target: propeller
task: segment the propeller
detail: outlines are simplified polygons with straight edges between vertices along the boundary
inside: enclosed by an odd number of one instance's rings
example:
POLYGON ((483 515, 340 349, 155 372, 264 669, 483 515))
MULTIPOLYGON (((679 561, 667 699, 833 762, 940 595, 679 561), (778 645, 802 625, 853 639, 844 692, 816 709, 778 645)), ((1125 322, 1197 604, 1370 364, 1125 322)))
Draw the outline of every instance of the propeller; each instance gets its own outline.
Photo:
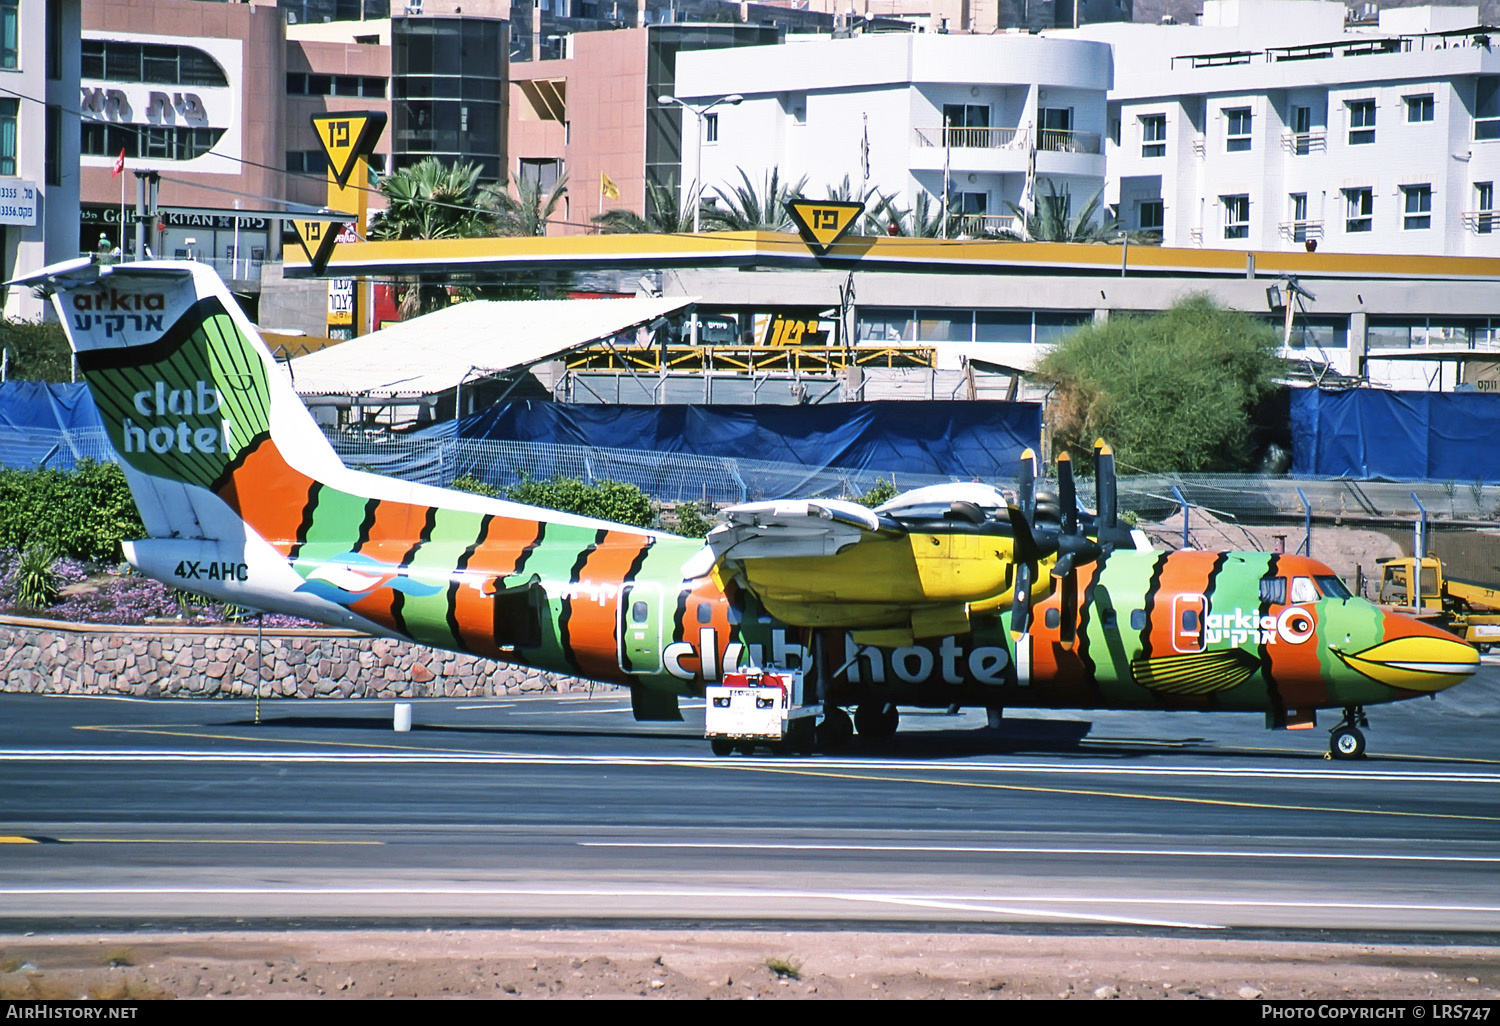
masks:
POLYGON ((1057 460, 1058 496, 1058 515, 1055 526, 1038 526, 1035 454, 1029 449, 1022 454, 1016 505, 1007 508, 1014 541, 1015 574, 1010 630, 1017 639, 1030 632, 1032 617, 1030 589, 1036 580, 1039 560, 1051 554, 1058 555, 1049 575, 1060 583, 1060 641, 1070 646, 1076 638, 1078 615, 1078 568, 1098 561, 1120 541, 1113 453, 1101 438, 1094 447, 1094 457, 1099 510, 1096 519, 1095 539, 1084 533, 1079 511, 1071 457, 1065 451, 1057 460))

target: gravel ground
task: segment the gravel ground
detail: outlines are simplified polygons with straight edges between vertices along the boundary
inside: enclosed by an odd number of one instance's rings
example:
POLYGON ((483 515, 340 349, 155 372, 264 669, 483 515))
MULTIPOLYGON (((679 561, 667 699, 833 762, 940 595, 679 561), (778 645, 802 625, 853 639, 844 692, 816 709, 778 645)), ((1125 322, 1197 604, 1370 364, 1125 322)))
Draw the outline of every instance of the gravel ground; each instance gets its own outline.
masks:
POLYGON ((333 998, 669 998, 680 999, 858 998, 1457 999, 1492 1002, 1500 998, 1500 949, 1187 938, 766 931, 442 931, 142 934, 102 937, 0 935, 0 999, 333 998))

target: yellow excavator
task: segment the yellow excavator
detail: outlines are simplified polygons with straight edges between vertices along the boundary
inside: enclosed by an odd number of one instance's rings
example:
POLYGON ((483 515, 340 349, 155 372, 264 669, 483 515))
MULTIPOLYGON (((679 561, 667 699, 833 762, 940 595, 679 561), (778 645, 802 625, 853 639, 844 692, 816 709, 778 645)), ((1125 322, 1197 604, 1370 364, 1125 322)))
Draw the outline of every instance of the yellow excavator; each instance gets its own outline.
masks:
POLYGON ((1395 557, 1378 561, 1382 574, 1378 602, 1389 609, 1426 620, 1452 632, 1484 652, 1500 642, 1500 588, 1447 576, 1440 560, 1433 556, 1419 557, 1395 557))

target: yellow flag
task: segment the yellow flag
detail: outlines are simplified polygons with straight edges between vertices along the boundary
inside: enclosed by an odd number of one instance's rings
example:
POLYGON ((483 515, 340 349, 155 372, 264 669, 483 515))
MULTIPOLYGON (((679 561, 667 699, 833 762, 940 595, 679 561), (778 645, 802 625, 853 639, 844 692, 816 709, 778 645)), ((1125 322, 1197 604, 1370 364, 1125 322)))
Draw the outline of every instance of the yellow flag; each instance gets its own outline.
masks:
POLYGON ((620 191, 617 185, 611 180, 607 174, 601 171, 600 182, 600 187, 601 195, 612 200, 619 200, 620 196, 620 191))

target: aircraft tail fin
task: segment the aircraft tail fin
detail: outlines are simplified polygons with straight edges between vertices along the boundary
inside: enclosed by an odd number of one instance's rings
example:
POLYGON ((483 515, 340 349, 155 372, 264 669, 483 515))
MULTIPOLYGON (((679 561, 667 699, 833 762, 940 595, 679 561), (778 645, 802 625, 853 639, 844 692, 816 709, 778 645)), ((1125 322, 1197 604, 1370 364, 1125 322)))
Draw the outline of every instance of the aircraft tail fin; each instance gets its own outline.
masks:
POLYGON ((95 399, 110 441, 124 469, 151 538, 220 539, 241 533, 243 524, 227 523, 223 503, 205 501, 209 495, 225 498, 235 470, 273 443, 282 452, 295 452, 298 465, 315 478, 342 465, 222 280, 208 267, 191 261, 103 265, 87 259, 51 266, 17 283, 47 287, 62 319, 82 375, 95 399))

